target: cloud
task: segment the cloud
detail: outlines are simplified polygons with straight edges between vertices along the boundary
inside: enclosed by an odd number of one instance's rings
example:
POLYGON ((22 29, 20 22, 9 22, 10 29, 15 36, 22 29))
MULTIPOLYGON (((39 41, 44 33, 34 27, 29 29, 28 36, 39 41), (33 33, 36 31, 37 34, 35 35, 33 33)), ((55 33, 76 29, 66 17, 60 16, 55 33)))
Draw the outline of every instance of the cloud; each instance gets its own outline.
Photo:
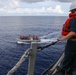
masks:
POLYGON ((55 8, 55 12, 58 13, 63 13, 62 9, 61 11, 61 6, 59 5, 58 4, 55 8))
POLYGON ((54 1, 65 2, 72 2, 76 0, 51 0, 54 1))
POLYGON ((20 0, 20 1, 29 3, 33 3, 45 1, 54 1, 65 2, 72 2, 76 0, 20 0))
POLYGON ((20 6, 20 1, 18 0, 14 0, 10 1, 9 2, 7 1, 0 1, 0 9, 11 9, 9 8, 13 9, 11 8, 16 8, 20 6))
POLYGON ((8 2, 9 1, 5 2, 7 1, 1 1, 0 4, 1 4, 0 7, 0 13, 13 13, 14 12, 15 13, 17 8, 19 8, 20 4, 19 0, 14 0, 10 1, 8 2))
POLYGON ((13 0, 9 2, 9 6, 12 8, 16 8, 20 6, 20 1, 18 0, 13 0))
POLYGON ((46 0, 19 0, 21 1, 29 3, 33 3, 45 1, 46 0))
MULTIPOLYGON (((60 2, 58 2, 58 3, 56 2, 56 3, 53 2, 50 2, 49 0, 44 2, 39 2, 34 4, 28 4, 28 3, 21 3, 21 0, 13 0, 11 1, 11 0, 9 0, 9 2, 7 2, 4 0, 4 1, 0 1, 0 14, 16 14, 17 15, 17 14, 23 14, 24 15, 26 14, 26 15, 43 15, 43 14, 45 15, 48 14, 48 15, 51 15, 51 14, 56 14, 56 15, 59 14, 60 15, 60 14, 66 14, 64 12, 62 9, 61 5, 59 4, 60 2), (57 3, 57 4, 56 4, 57 3), (51 4, 51 5, 50 5, 51 4)), ((28 1, 31 1, 31 0, 28 0, 28 1)), ((40 1, 43 1, 43 0, 40 0, 40 1)), ((33 1, 35 1, 33 0, 33 1)), ((27 0, 26 0, 27 1, 27 0)))
POLYGON ((22 8, 10 9, 5 8, 7 9, 1 9, 0 12, 1 14, 1 12, 4 13, 2 12, 6 13, 4 12, 11 14, 9 13, 13 14, 12 13, 18 14, 16 13, 23 14, 30 14, 28 15, 34 14, 32 15, 37 14, 38 15, 39 14, 43 14, 41 15, 46 14, 53 14, 51 13, 56 14, 61 14, 65 13, 61 10, 61 6, 60 5, 56 5, 56 7, 55 8, 49 7, 45 8, 47 7, 35 8, 22 8))

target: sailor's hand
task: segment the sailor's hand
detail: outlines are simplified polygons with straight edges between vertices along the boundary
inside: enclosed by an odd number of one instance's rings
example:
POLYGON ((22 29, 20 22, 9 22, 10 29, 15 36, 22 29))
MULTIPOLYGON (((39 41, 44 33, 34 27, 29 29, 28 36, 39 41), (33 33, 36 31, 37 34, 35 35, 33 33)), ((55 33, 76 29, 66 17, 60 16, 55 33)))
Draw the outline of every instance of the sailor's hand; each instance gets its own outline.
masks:
POLYGON ((65 39, 61 38, 57 38, 58 41, 63 41, 65 39))

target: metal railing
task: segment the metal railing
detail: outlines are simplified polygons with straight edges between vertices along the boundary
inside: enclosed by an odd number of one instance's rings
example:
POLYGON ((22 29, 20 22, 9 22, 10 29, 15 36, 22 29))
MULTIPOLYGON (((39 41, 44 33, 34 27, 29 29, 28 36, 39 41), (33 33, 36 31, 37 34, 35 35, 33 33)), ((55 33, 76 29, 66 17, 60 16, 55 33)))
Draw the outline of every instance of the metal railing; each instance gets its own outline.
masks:
POLYGON ((28 74, 26 75, 34 75, 34 74, 35 60, 37 51, 43 50, 43 49, 55 44, 56 43, 59 41, 55 41, 57 42, 52 42, 52 43, 42 47, 38 47, 38 43, 36 42, 31 42, 31 47, 25 51, 25 52, 17 63, 7 74, 8 75, 12 75, 19 67, 25 60, 29 55, 29 59, 28 70, 28 74))

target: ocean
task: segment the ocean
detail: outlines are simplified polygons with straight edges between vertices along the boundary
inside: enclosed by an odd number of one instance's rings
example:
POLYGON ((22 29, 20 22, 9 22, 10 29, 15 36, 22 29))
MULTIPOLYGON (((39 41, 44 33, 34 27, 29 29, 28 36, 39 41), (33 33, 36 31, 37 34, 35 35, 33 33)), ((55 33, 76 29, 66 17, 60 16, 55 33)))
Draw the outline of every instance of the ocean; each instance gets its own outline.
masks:
MULTIPOLYGON (((17 44, 17 38, 22 35, 24 36, 27 35, 36 35, 40 37, 46 36, 48 38, 53 39, 57 39, 57 37, 61 37, 61 30, 62 26, 65 21, 67 17, 65 16, 0 16, 0 75, 6 75, 11 68, 18 62, 20 58, 24 53, 30 46, 30 44, 17 44)), ((43 50, 39 52, 38 51, 36 57, 35 70, 34 75, 42 75, 40 74, 58 59, 58 58, 64 50, 65 42, 60 42, 56 43, 56 44, 44 49, 45 50, 43 50)), ((29 59, 27 58, 17 70, 13 75, 27 75, 28 69, 28 63, 29 59)), ((45 44, 47 43, 43 44, 41 45, 47 45, 45 44)))

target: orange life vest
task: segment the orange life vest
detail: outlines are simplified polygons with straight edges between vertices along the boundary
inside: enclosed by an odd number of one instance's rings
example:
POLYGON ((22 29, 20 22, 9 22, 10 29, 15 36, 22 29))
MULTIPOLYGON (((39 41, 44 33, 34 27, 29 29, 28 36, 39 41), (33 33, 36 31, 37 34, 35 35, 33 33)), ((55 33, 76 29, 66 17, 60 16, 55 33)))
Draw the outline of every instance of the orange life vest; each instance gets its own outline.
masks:
MULTIPOLYGON (((69 28, 70 24, 70 21, 74 18, 76 18, 76 13, 71 13, 70 12, 69 17, 66 21, 64 25, 63 23, 62 34, 64 36, 65 36, 70 32, 69 28)), ((75 36, 76 38, 76 35, 75 36)))

